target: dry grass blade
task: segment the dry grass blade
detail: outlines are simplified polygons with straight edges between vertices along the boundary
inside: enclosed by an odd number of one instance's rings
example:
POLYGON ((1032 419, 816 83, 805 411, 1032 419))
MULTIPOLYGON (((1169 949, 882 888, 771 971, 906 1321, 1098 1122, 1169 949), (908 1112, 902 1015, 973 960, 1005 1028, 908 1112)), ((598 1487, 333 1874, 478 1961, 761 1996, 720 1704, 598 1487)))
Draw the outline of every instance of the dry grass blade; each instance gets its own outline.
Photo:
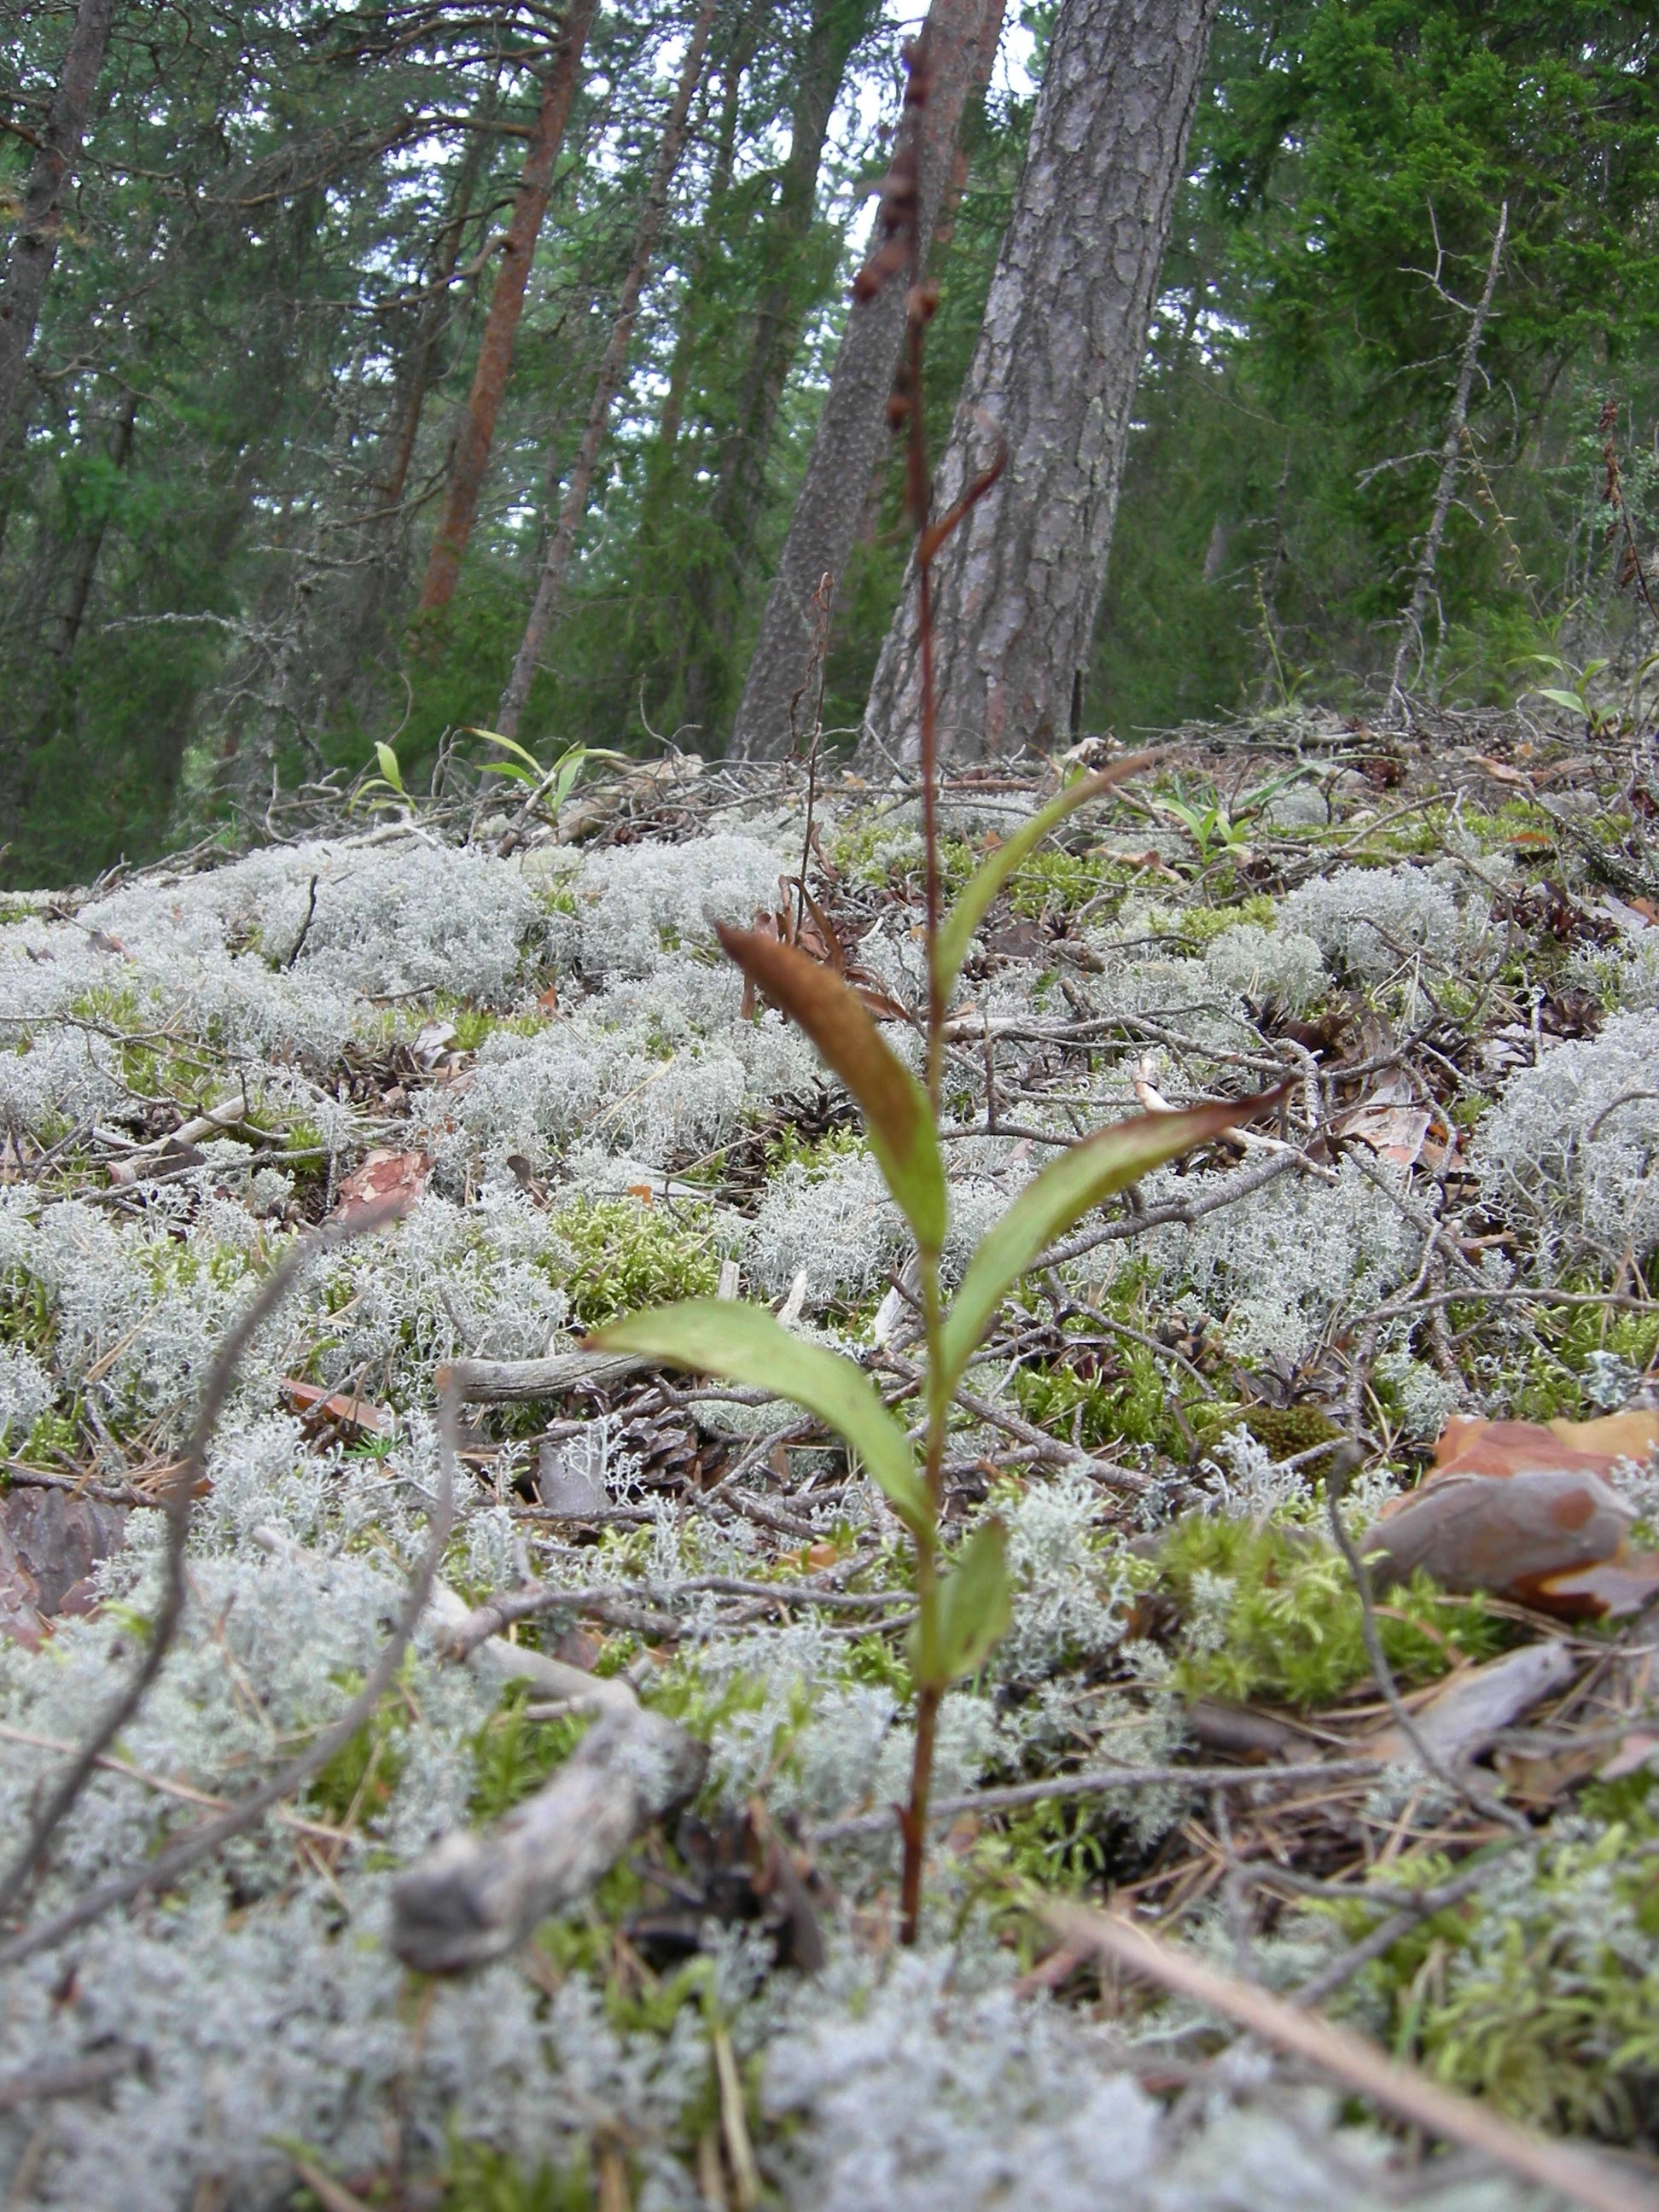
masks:
POLYGON ((1553 2191, 1590 2212, 1659 2212, 1659 2194, 1577 2149, 1536 2136, 1485 2106, 1401 2064, 1350 2031, 1219 1971, 1115 1915, 1068 1905, 1052 1909, 1046 1916, 1068 1947, 1079 1953, 1093 1952, 1174 1993, 1192 1998, 1274 2046, 1310 2062, 1355 2093, 1410 2125, 1480 2154, 1528 2183, 1553 2191))

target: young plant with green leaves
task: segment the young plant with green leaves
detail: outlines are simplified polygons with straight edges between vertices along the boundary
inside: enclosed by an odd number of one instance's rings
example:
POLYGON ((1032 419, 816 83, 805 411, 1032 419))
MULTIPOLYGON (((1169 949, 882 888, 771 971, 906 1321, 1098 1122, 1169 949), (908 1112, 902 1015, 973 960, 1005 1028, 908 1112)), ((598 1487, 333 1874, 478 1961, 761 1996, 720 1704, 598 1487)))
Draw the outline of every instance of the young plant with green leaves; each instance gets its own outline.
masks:
MULTIPOLYGON (((979 1244, 948 1304, 939 1274, 950 1209, 939 1133, 945 1012, 975 931, 1013 872, 1063 819, 1149 762, 1141 755, 1071 783, 981 865, 947 915, 940 913, 937 737, 933 703, 929 568, 942 543, 996 475, 994 467, 940 521, 930 522, 921 398, 923 335, 933 302, 928 289, 913 281, 909 294, 909 360, 899 401, 909 429, 908 477, 921 579, 921 770, 926 862, 927 1000, 925 1082, 892 1050, 853 989, 829 969, 774 936, 720 926, 721 945, 750 984, 796 1022, 857 1102, 881 1174, 915 1242, 925 1345, 920 1453, 869 1377, 850 1359, 798 1338, 767 1310, 728 1300, 696 1300, 639 1313, 605 1327, 590 1340, 596 1349, 649 1357, 775 1393, 799 1405, 841 1437, 886 1498, 914 1542, 917 1609, 908 1654, 916 1705, 910 1801, 899 1814, 902 1834, 902 1940, 917 1940, 936 1725, 945 1692, 979 1670, 1009 1626, 1011 1601, 1004 1528, 994 1517, 981 1523, 947 1563, 943 1536, 945 1442, 955 1394, 1002 1300, 1049 1246, 1108 1196, 1275 1102, 1281 1093, 1137 1116, 1101 1131, 1060 1153, 1015 1200, 979 1244)), ((888 276, 906 264, 891 251, 907 218, 900 149, 883 204, 890 238, 870 267, 888 276)))

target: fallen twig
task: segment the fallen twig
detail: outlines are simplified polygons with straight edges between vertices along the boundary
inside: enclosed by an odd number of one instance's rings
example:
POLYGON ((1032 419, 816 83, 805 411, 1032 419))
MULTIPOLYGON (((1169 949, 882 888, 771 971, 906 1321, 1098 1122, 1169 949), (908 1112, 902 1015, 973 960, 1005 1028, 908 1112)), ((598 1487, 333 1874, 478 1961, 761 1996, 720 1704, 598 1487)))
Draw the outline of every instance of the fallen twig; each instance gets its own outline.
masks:
POLYGON ((1062 1905, 1045 1915, 1066 1943, 1079 1952, 1092 1951, 1171 1991, 1192 1998, 1275 2046, 1305 2059, 1402 2121, 1480 2154, 1534 2185, 1554 2191, 1589 2212, 1656 2212, 1655 2194, 1578 2150, 1538 2137, 1490 2109, 1402 2065, 1346 2028, 1218 1970, 1118 1915, 1062 1905))
POLYGON ((118 2050, 57 2065, 29 2069, 0 2077, 0 2112, 9 2112, 24 2105, 82 2094, 104 2087, 140 2064, 140 2053, 129 2050, 118 2050))
MULTIPOLYGON (((1312 1781, 1350 1780, 1376 1775, 1382 1763, 1373 1756, 1279 1765, 1182 1766, 1178 1765, 1103 1769, 1058 1776, 1038 1782, 998 1787, 935 1800, 930 1808, 930 1822, 968 1814, 988 1814, 1021 1808, 1048 1800, 1167 1785, 1200 1790, 1256 1787, 1312 1781)), ((895 1815, 890 1809, 816 1824, 811 1831, 814 1843, 882 1832, 894 1826, 895 1815)))
POLYGON ((690 1796, 700 1784, 708 1755, 705 1747, 660 1717, 641 1709, 635 1716, 607 1715, 598 1723, 549 1783, 495 1826, 481 1833, 454 1831, 395 1883, 392 1948, 405 1963, 423 1972, 445 1973, 474 1967, 508 1954, 545 1917, 584 1896, 652 1821, 690 1796))

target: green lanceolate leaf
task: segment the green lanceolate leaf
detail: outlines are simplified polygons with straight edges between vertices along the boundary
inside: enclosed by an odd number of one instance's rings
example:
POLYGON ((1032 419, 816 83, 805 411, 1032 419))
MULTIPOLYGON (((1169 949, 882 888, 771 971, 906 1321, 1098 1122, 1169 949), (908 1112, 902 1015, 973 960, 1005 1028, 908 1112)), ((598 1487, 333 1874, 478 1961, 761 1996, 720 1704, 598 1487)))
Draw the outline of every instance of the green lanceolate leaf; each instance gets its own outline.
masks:
POLYGON ((980 866, 941 926, 933 956, 940 1000, 948 1001, 973 937, 1000 890, 1048 832, 1079 806, 1152 763, 1160 756, 1152 750, 1128 757, 1097 774, 1079 779, 1028 820, 980 866))
POLYGON ((765 1309, 732 1300, 697 1300, 640 1312, 608 1325, 588 1340, 592 1348, 604 1352, 635 1353, 778 1393, 820 1419, 850 1446, 911 1532, 927 1540, 934 1516, 905 1435, 868 1380, 847 1359, 793 1335, 765 1309))
POLYGON ((401 796, 406 796, 398 759, 395 752, 388 744, 377 741, 374 748, 382 775, 387 784, 401 796))
POLYGON ((951 1572, 939 1587, 936 1629, 931 1639, 921 1636, 919 1625, 911 1631, 911 1662, 919 1686, 941 1688, 975 1673, 1006 1632, 1011 1618, 1011 1596, 1006 1562, 1006 1535, 1003 1524, 994 1518, 979 1526, 962 1547, 951 1572))
POLYGON ((1240 1101, 1212 1103, 1179 1111, 1140 1115, 1107 1128, 1063 1152, 1026 1188, 981 1241, 945 1321, 943 1359, 945 1386, 953 1389, 1002 1297, 1048 1246, 1103 1200, 1143 1175, 1278 1103, 1290 1085, 1240 1101))
POLYGON ((947 1219, 945 1183, 933 1120, 921 1084, 887 1045, 856 994, 834 972, 769 935, 717 925, 717 933, 726 953, 753 983, 793 1019, 851 1092, 863 1113, 875 1157, 891 1194, 925 1251, 935 1255, 943 1244, 947 1219))
POLYGON ((515 740, 501 733, 476 726, 465 726, 463 734, 475 735, 512 753, 538 779, 543 773, 542 765, 533 753, 515 740))

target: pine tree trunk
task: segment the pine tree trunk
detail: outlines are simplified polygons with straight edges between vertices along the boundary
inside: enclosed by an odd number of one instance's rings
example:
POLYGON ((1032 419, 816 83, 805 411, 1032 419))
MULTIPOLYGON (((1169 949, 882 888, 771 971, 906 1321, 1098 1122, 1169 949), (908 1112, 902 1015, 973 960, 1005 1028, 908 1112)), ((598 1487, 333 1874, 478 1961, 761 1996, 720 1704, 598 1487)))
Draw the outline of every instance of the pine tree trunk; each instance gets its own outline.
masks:
MULTIPOLYGON (((885 408, 897 368, 906 325, 904 284, 894 282, 849 314, 739 705, 730 749, 738 757, 780 757, 798 741, 796 702, 810 681, 815 616, 827 576, 830 598, 838 587, 866 507, 868 485, 887 435, 885 408)), ((930 96, 917 115, 921 235, 933 238, 948 199, 962 116, 969 100, 981 94, 994 60, 1006 0, 933 0, 924 27, 933 68, 930 96)))
MULTIPOLYGON (((399 380, 393 412, 382 443, 386 461, 378 504, 394 518, 403 499, 438 347, 452 313, 450 290, 475 195, 489 153, 489 134, 481 129, 471 131, 456 170, 447 220, 435 244, 427 296, 420 304, 399 380)), ((482 124, 492 118, 496 101, 493 80, 475 109, 471 120, 482 124)))
MULTIPOLYGON (((1070 731, 1086 671, 1103 582, 1135 386, 1218 0, 1064 0, 1055 23, 1026 162, 933 497, 936 514, 955 501, 997 449, 989 419, 1007 442, 1007 465, 1000 480, 940 551, 933 568, 939 745, 960 761, 1057 741, 1070 731)), ((917 580, 913 559, 872 687, 861 755, 870 763, 915 760, 918 712, 917 580)))
POLYGON ((851 54, 878 13, 878 0, 816 0, 811 26, 800 56, 792 108, 791 143, 763 246, 770 276, 761 293, 731 434, 726 441, 708 515, 719 563, 696 587, 706 608, 705 636, 686 670, 684 713, 687 720, 706 727, 719 713, 726 696, 730 655, 744 586, 753 569, 755 533, 764 501, 766 472, 785 384, 799 343, 807 301, 799 264, 816 216, 817 179, 830 118, 851 54))
POLYGON ((683 147, 687 123, 719 0, 702 0, 639 223, 611 332, 597 376, 593 398, 556 525, 547 545, 529 617, 509 680, 498 709, 496 728, 504 736, 515 738, 545 641, 553 620, 617 395, 625 370, 642 286, 665 221, 672 183, 683 147))
POLYGON ((38 324, 61 236, 63 198, 70 167, 80 148, 108 40, 115 0, 81 0, 55 95, 31 167, 0 298, 0 449, 9 442, 21 398, 25 367, 38 324))
POLYGON ((580 74, 581 57, 599 0, 569 0, 558 47, 545 82, 535 131, 520 175, 461 433, 457 444, 444 513, 433 544, 419 602, 421 612, 446 606, 453 598, 480 499, 499 410, 508 377, 530 271, 580 74))

